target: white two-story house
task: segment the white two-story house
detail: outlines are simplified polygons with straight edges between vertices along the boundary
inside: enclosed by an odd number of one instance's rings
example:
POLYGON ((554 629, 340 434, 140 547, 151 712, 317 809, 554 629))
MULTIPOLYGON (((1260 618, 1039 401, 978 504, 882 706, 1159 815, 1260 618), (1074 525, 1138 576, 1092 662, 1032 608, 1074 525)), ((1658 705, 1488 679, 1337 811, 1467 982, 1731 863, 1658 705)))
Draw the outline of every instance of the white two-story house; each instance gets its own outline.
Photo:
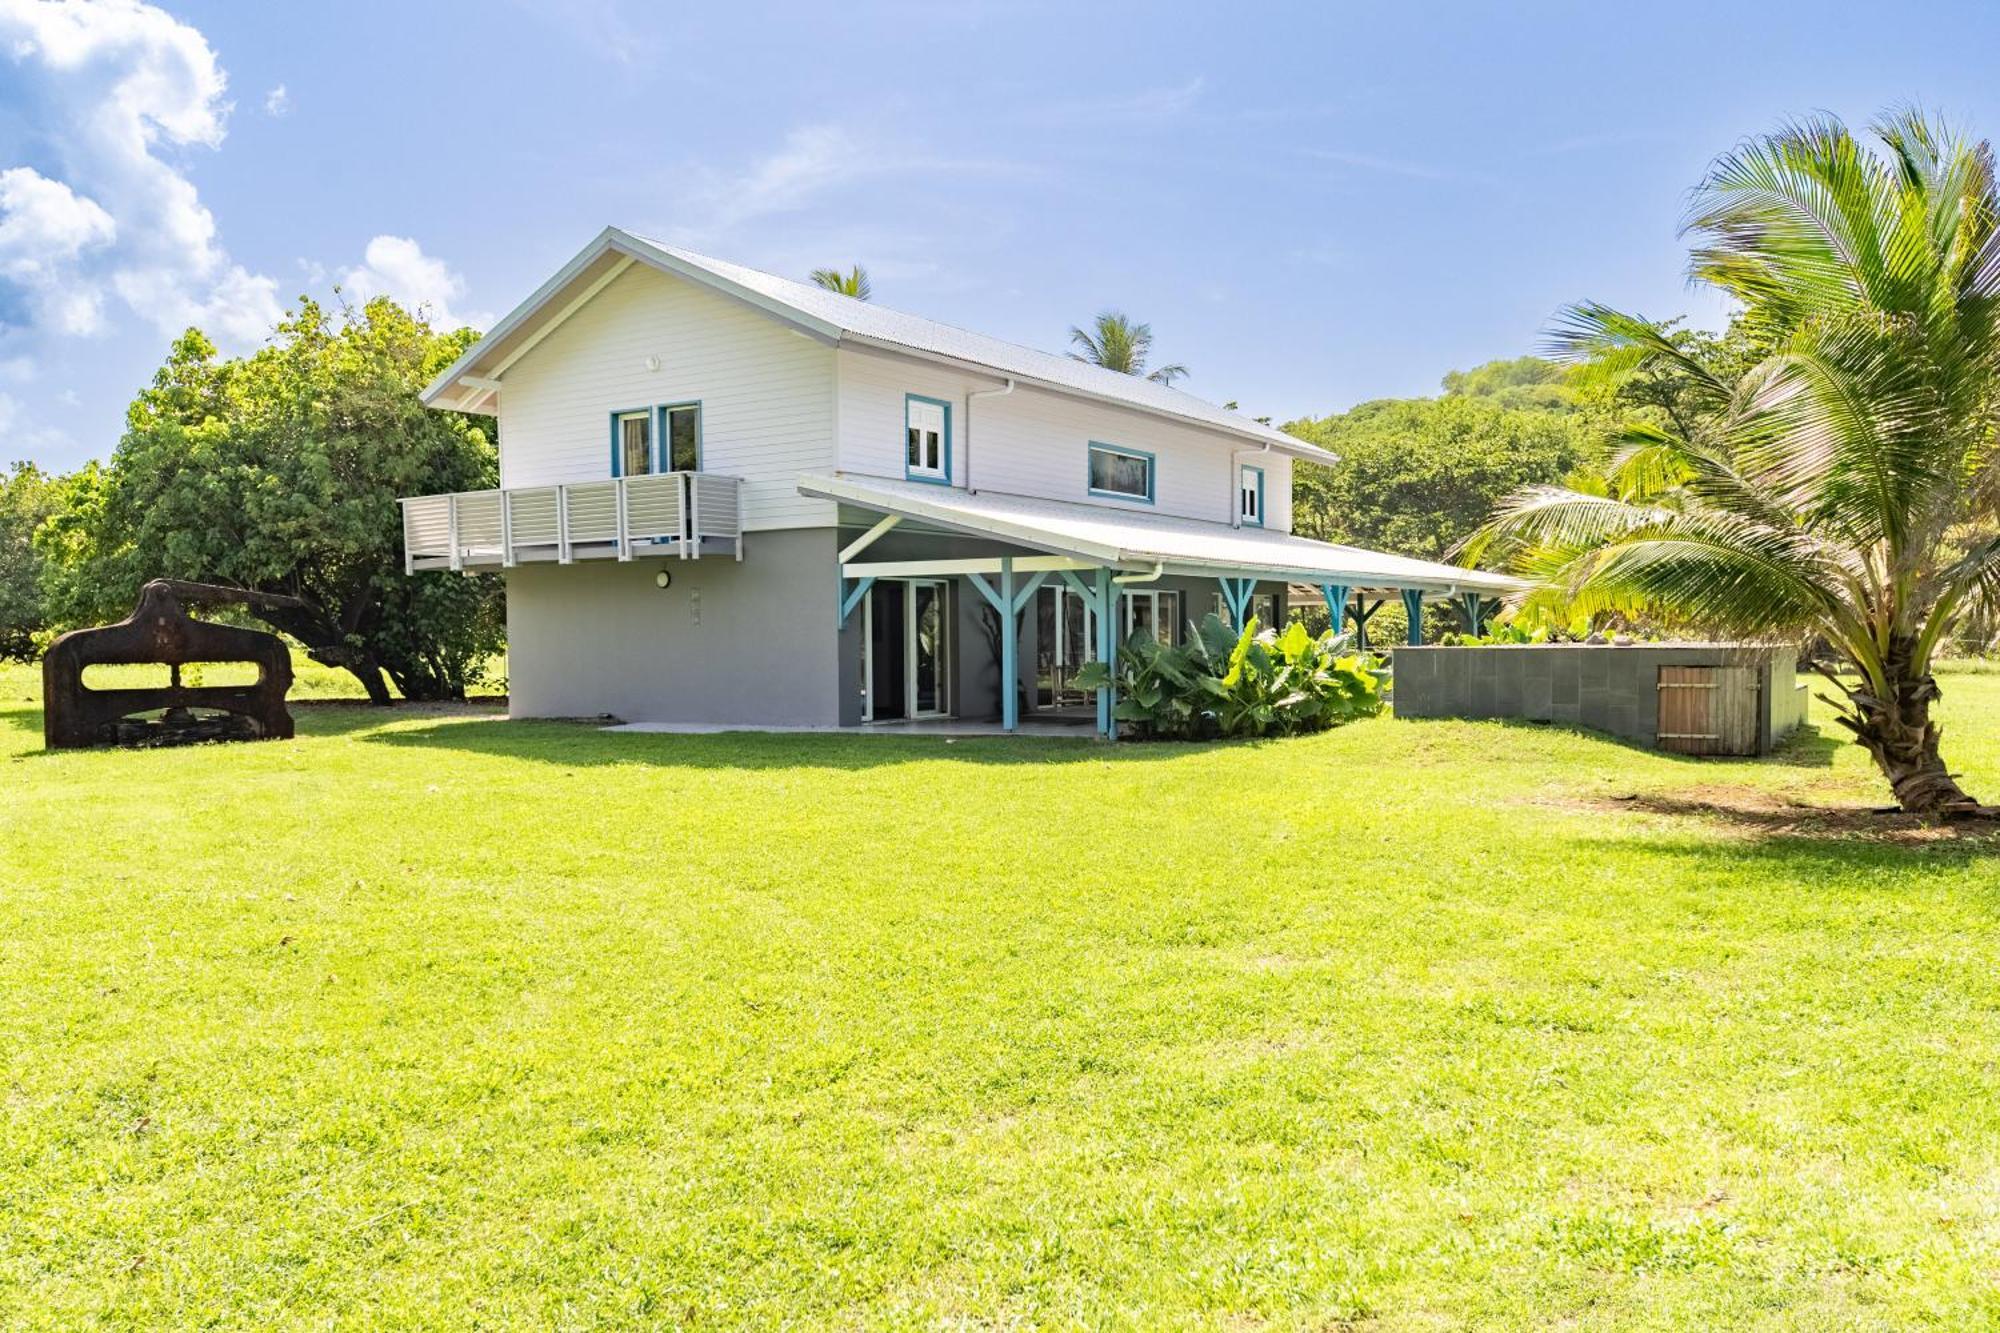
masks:
POLYGON ((1109 734, 1112 700, 1069 683, 1083 662, 1112 655, 1135 631, 1176 637, 1213 608, 1232 618, 1282 618, 1287 585, 1311 585, 1339 610, 1358 595, 1474 596, 1511 587, 1502 577, 1291 536, 1292 462, 1327 456, 1311 445, 1183 392, 681 250, 608 228, 425 390, 429 406, 498 417, 500 490, 404 501, 406 561, 410 570, 502 571, 507 585, 510 703, 515 716, 590 716, 707 726, 846 727, 931 718, 995 719, 1011 730, 1023 716, 1087 719, 1109 734))

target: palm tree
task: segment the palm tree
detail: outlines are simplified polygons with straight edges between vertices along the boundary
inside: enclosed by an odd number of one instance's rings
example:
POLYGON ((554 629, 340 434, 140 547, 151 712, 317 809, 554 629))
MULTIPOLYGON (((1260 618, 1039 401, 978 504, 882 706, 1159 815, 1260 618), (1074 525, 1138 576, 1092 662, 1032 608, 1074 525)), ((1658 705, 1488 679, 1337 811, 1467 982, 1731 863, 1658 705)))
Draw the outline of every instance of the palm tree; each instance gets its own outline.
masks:
POLYGON ((828 268, 814 269, 810 275, 811 282, 830 291, 864 301, 871 300, 872 290, 867 271, 860 264, 855 264, 844 274, 836 269, 828 268))
POLYGON ((1604 494, 1539 486, 1509 497, 1463 550, 1467 561, 1497 555, 1581 612, 1611 608, 1652 612, 1739 636, 1822 636, 1844 670, 1821 669, 1838 689, 1837 719, 1874 758, 1903 810, 1946 815, 1976 809, 1940 759, 1932 660, 1940 644, 1971 611, 2000 598, 2000 445, 2000 207, 1990 146, 1968 144, 1915 110, 1900 110, 1872 128, 1885 152, 1870 152, 1836 119, 1814 119, 1750 141, 1715 161, 1695 193, 1684 231, 1695 234, 1691 275, 1735 298, 1759 357, 1739 376, 1721 376, 1684 350, 1663 326, 1590 303, 1568 310, 1553 339, 1562 352, 1685 374, 1705 403, 1689 431, 1637 425, 1624 430, 1604 494))
POLYGON ((1189 374, 1186 365, 1173 363, 1146 374, 1145 365, 1151 350, 1152 336, 1149 323, 1132 323, 1122 312, 1104 311, 1094 321, 1094 334, 1076 326, 1070 327, 1071 357, 1125 374, 1144 375, 1149 380, 1167 385, 1189 374))

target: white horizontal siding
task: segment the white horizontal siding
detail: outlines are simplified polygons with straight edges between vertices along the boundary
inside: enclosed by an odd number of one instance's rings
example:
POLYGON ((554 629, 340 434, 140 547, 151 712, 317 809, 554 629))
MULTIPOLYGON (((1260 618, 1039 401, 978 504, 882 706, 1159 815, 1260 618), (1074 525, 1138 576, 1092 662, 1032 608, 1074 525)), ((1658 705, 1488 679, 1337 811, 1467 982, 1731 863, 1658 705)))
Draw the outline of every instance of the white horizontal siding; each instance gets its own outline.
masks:
POLYGON ((835 506, 796 494, 797 475, 833 466, 834 351, 736 302, 651 268, 634 265, 504 372, 500 411, 500 484, 510 488, 603 479, 611 474, 609 421, 612 411, 696 400, 701 401, 703 470, 741 478, 745 529, 821 526, 834 522, 835 506), (648 357, 658 357, 658 371, 645 368, 648 357))
MULTIPOLYGON (((1235 499, 1232 454, 1254 449, 1238 437, 1166 421, 1141 412, 1099 404, 1021 385, 1010 395, 971 400, 970 473, 977 489, 1230 523, 1235 499), (1092 496, 1087 487, 1087 448, 1092 441, 1144 451, 1155 455, 1155 502, 1151 505, 1092 496)), ((967 394, 1001 386, 997 377, 971 375, 918 361, 842 347, 838 353, 838 465, 843 472, 901 480, 904 476, 904 404, 909 393, 952 403, 953 487, 967 485, 967 394)), ((1290 459, 1274 454, 1251 460, 1265 467, 1269 528, 1290 531, 1290 459)))

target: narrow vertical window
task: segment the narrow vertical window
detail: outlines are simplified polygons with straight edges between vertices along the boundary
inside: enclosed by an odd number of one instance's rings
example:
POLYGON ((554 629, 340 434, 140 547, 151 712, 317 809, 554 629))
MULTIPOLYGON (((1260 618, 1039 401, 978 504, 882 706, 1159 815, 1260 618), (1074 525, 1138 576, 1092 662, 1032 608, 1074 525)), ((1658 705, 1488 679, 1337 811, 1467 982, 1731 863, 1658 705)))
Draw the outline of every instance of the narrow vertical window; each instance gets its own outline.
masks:
POLYGON ((1262 526, 1264 522, 1264 473, 1262 468, 1243 466, 1239 472, 1239 519, 1246 525, 1262 526))
POLYGON ((907 478, 948 482, 950 478, 950 412, 948 403, 908 394, 906 402, 905 445, 905 469, 907 478))
POLYGON ((618 413, 614 418, 614 476, 632 476, 649 474, 652 470, 651 429, 651 413, 647 411, 618 413))
POLYGON ((676 472, 691 472, 700 470, 700 404, 686 404, 662 408, 666 470, 676 472))

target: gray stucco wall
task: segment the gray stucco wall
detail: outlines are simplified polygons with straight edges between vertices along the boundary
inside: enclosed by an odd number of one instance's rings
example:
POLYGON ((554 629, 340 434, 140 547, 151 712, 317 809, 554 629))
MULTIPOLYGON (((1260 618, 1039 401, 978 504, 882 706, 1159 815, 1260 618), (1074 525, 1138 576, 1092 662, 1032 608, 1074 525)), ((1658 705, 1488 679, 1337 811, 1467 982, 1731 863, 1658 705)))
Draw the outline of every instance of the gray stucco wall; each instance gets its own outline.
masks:
POLYGON ((1397 717, 1513 718, 1582 725, 1649 746, 1655 745, 1658 721, 1658 672, 1662 666, 1753 666, 1760 670, 1760 752, 1764 752, 1804 720, 1804 691, 1797 686, 1795 652, 1789 648, 1707 644, 1625 646, 1565 644, 1476 647, 1404 646, 1393 650, 1393 705, 1397 717))
POLYGON ((510 713, 517 717, 589 716, 608 713, 628 721, 830 726, 839 721, 841 673, 836 660, 835 530, 823 528, 749 533, 743 558, 599 560, 521 566, 507 573, 510 713), (673 575, 669 590, 654 586, 661 568, 673 575))

